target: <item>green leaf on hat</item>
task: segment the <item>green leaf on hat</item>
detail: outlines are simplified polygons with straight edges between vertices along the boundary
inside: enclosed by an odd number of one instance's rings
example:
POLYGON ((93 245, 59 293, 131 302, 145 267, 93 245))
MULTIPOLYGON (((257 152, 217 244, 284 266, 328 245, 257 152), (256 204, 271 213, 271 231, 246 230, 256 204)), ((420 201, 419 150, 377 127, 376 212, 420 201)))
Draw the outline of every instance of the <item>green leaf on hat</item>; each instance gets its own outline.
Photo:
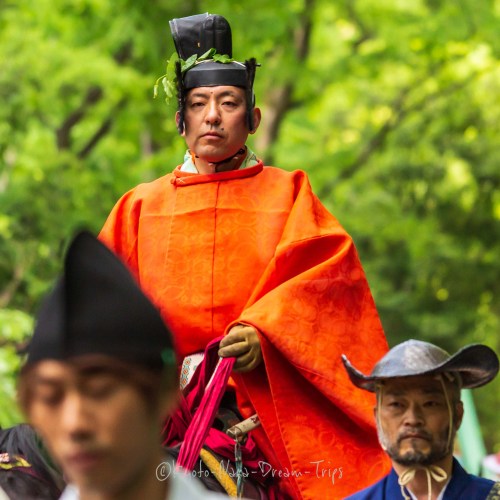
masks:
POLYGON ((161 76, 156 80, 153 91, 154 98, 158 97, 158 88, 161 81, 165 96, 165 100, 168 104, 175 95, 177 86, 176 62, 180 60, 181 68, 181 73, 184 74, 198 64, 204 61, 212 60, 219 63, 226 64, 233 62, 234 60, 226 54, 222 55, 217 53, 215 48, 211 48, 199 57, 196 53, 185 60, 179 58, 177 52, 174 52, 167 62, 165 74, 161 76))

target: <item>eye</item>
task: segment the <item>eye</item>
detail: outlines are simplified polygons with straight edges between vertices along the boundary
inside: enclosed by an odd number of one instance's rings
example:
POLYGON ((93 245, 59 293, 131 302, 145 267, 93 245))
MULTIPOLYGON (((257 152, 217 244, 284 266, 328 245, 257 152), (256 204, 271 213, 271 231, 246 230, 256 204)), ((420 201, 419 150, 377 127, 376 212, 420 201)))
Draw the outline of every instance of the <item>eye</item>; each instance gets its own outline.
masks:
POLYGON ((188 102, 188 107, 194 109, 203 107, 206 104, 202 101, 190 101, 192 102, 188 102))
POLYGON ((85 394, 89 397, 96 400, 105 399, 111 396, 117 390, 118 386, 118 381, 107 377, 103 380, 91 380, 85 385, 84 390, 85 394))
POLYGON ((389 411, 392 412, 399 412, 403 410, 404 408, 404 404, 400 401, 393 399, 384 402, 383 406, 389 411))
POLYGON ((63 397, 63 391, 55 389, 49 388, 41 388, 34 391, 34 400, 46 406, 56 406, 62 401, 63 397))
POLYGON ((401 408, 403 407, 402 403, 401 403, 397 401, 393 401, 387 404, 391 408, 401 408))
POLYGON ((424 402, 424 407, 433 408, 442 406, 442 402, 435 400, 428 400, 424 402))

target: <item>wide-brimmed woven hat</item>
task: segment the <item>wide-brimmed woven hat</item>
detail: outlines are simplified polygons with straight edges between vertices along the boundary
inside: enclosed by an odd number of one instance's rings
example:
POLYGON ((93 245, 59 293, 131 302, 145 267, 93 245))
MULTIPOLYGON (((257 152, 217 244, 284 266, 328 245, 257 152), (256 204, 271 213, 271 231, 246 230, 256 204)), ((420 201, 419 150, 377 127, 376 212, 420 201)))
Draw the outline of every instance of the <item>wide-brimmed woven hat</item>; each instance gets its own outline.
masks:
POLYGON ((497 354, 488 346, 480 344, 469 345, 462 348, 455 354, 451 355, 444 350, 428 342, 411 339, 392 348, 375 366, 370 375, 365 375, 354 367, 345 355, 342 355, 342 360, 352 382, 358 387, 374 393, 377 382, 386 379, 434 374, 448 372, 459 373, 463 388, 472 388, 479 387, 488 383, 496 376, 499 370, 499 362, 497 354))

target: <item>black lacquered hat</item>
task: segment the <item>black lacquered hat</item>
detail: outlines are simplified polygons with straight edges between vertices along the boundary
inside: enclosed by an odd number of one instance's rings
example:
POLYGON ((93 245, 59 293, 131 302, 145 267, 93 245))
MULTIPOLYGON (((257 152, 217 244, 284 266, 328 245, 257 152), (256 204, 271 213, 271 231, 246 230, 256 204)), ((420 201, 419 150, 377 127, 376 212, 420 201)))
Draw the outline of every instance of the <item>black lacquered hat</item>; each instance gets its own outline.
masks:
POLYGON ((172 336, 156 308, 144 294, 124 264, 102 243, 89 232, 83 231, 76 236, 69 247, 65 259, 64 272, 53 290, 46 298, 38 314, 33 336, 28 347, 27 364, 47 359, 64 360, 80 355, 100 354, 153 367, 160 367, 167 363, 175 363, 172 336))
POLYGON ((229 23, 223 16, 207 13, 181 18, 175 18, 169 22, 170 28, 178 56, 184 61, 193 58, 197 61, 181 74, 180 64, 177 69, 177 84, 179 111, 181 117, 179 128, 182 133, 185 95, 188 90, 199 87, 222 86, 235 86, 246 89, 247 111, 247 118, 249 130, 253 130, 253 115, 251 111, 255 103, 253 87, 257 62, 252 58, 244 62, 232 61, 232 35, 229 23), (212 49, 214 54, 202 60, 198 59, 212 49), (217 56, 228 56, 224 62, 217 56))
MULTIPOLYGON (((193 56, 201 56, 211 49, 215 49, 216 53, 232 57, 232 35, 229 23, 223 16, 206 13, 187 17, 173 19, 169 23, 176 50, 181 59, 186 60, 193 56)), ((213 59, 209 58, 196 64, 183 75, 183 82, 186 90, 203 86, 227 85, 244 87, 248 86, 245 63, 233 61, 226 63, 215 62, 213 59)))
POLYGON ((357 387, 374 392, 378 381, 394 378, 428 375, 447 372, 460 374, 463 388, 472 388, 479 387, 488 383, 496 376, 499 370, 499 360, 495 352, 487 346, 479 344, 475 344, 464 347, 452 356, 444 350, 430 343, 411 339, 392 348, 375 366, 370 375, 365 375, 352 365, 345 355, 342 355, 342 360, 351 380, 357 387))

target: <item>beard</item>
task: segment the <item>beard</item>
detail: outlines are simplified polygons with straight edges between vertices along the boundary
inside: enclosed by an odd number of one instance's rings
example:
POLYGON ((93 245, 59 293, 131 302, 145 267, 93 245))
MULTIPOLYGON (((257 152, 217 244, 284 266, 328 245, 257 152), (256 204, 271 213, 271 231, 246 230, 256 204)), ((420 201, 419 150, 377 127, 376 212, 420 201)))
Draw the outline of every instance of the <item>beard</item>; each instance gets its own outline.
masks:
POLYGON ((395 442, 389 443, 384 433, 379 430, 379 440, 382 446, 393 461, 404 466, 416 466, 414 465, 427 466, 432 465, 446 457, 451 453, 451 444, 455 438, 453 433, 450 446, 448 444, 448 426, 439 435, 434 437, 430 434, 419 430, 418 433, 427 439, 427 446, 421 446, 421 441, 419 438, 420 446, 413 442, 411 438, 405 440, 405 434, 399 435, 395 442), (402 446, 403 440, 408 441, 404 447, 402 446))
POLYGON ((425 451, 417 449, 410 449, 403 452, 400 451, 399 446, 395 445, 387 449, 387 453, 392 460, 397 463, 404 466, 413 466, 415 465, 428 466, 440 461, 450 454, 445 443, 440 447, 433 445, 429 451, 425 451))

